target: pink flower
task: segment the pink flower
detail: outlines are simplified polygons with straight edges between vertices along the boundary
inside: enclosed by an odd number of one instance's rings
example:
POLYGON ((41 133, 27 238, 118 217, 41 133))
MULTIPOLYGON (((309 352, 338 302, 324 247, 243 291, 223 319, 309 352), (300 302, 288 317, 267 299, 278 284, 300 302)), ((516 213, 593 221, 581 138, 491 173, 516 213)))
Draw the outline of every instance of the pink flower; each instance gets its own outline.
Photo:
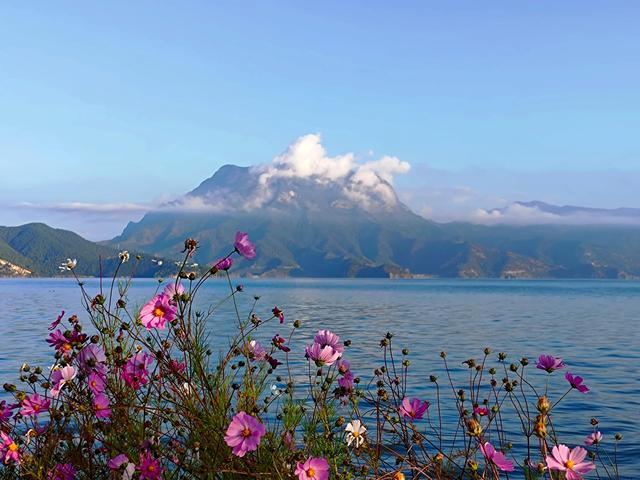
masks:
POLYGON ((499 470, 504 471, 510 472, 514 471, 514 466, 513 462, 507 459, 504 454, 498 451, 488 442, 480 444, 480 448, 487 462, 496 466, 499 470))
POLYGON ((587 436, 585 440, 585 444, 589 446, 594 445, 601 443, 603 436, 601 432, 597 431, 596 431, 587 436))
POLYGON ((272 339, 272 344, 278 349, 286 353, 290 352, 290 348, 288 346, 284 345, 286 341, 285 339, 278 334, 276 334, 272 339))
POLYGON ((76 470, 72 464, 68 463, 64 464, 56 464, 53 470, 48 473, 47 480, 74 480, 76 477, 76 470))
POLYGON ((272 310, 273 315, 278 318, 280 323, 284 323, 284 315, 283 311, 276 306, 274 306, 274 307, 272 310))
POLYGON ((96 418, 101 419, 111 418, 111 410, 109 407, 109 400, 107 396, 102 393, 100 393, 94 396, 94 404, 95 414, 96 418))
POLYGON ((120 454, 115 457, 109 460, 107 464, 108 468, 112 470, 118 470, 121 466, 129 461, 128 457, 124 454, 120 454))
POLYGON ((565 375, 565 379, 569 382, 572 388, 577 389, 580 393, 585 393, 589 391, 589 388, 583 384, 583 378, 579 376, 575 376, 568 372, 565 375))
POLYGON ((242 411, 234 416, 226 431, 224 439, 227 445, 232 448, 232 453, 238 457, 242 457, 248 452, 256 450, 261 441, 261 437, 265 435, 266 430, 263 424, 259 422, 256 418, 242 411))
POLYGON ((410 399, 405 396, 399 409, 400 414, 411 419, 422 419, 424 414, 430 405, 428 401, 422 401, 417 398, 410 399))
POLYGON ((314 342, 317 343, 322 347, 326 346, 330 346, 336 351, 340 353, 344 353, 344 347, 340 341, 340 337, 329 330, 319 330, 314 337, 314 342))
POLYGON ((65 312, 63 309, 60 314, 55 321, 52 322, 48 328, 50 331, 56 328, 61 322, 65 313, 65 312))
POLYGON ((591 462, 583 462, 587 454, 587 450, 581 447, 576 447, 571 450, 565 445, 561 444, 553 447, 551 456, 546 456, 546 461, 547 465, 550 470, 556 470, 565 472, 566 480, 582 480, 582 476, 595 468, 595 464, 591 462))
POLYGON ((238 231, 236 234, 234 245, 235 249, 239 254, 247 259, 252 259, 256 257, 256 253, 255 246, 249 239, 247 233, 238 231))
POLYGON ((81 350, 78 357, 78 361, 82 369, 87 372, 93 371, 105 375, 107 369, 105 364, 106 360, 106 356, 104 350, 96 344, 90 343, 81 350))
POLYGON ((64 333, 59 329, 49 334, 49 337, 46 341, 60 353, 67 357, 70 355, 73 349, 74 345, 80 345, 87 339, 86 335, 75 331, 68 331, 64 333))
POLYGON ((294 474, 298 476, 298 480, 328 480, 329 476, 329 464, 325 458, 314 457, 310 457, 303 463, 298 462, 295 469, 294 474))
POLYGON ((162 295, 166 296, 171 302, 175 304, 175 299, 176 295, 182 295, 185 291, 185 290, 181 283, 170 282, 172 283, 167 284, 163 290, 162 295))
POLYGON ((326 365, 329 366, 336 362, 340 357, 341 353, 337 351, 332 347, 327 345, 323 347, 318 343, 314 343, 311 345, 306 347, 305 352, 305 356, 306 358, 314 361, 318 367, 326 365))
POLYGON ((538 359, 536 366, 539 369, 546 370, 549 374, 556 370, 563 368, 566 366, 561 358, 557 358, 550 355, 546 355, 542 354, 538 359))
POLYGON ((140 472, 140 480, 158 480, 161 478, 162 468, 160 464, 159 460, 155 459, 148 451, 140 455, 140 463, 137 468, 140 472))
POLYGON ((248 345, 248 349, 250 358, 254 360, 261 361, 265 360, 267 356, 266 350, 262 347, 260 343, 254 340, 251 340, 248 345))
POLYGON ((348 371, 344 374, 338 380, 338 385, 348 393, 352 391, 354 385, 353 380, 354 382, 354 376, 352 372, 348 371))
POLYGON ((348 360, 340 359, 337 363, 337 369, 340 374, 343 375, 349 372, 350 368, 350 364, 348 360))
POLYGON ((0 402, 0 422, 4 422, 8 421, 11 417, 13 412, 12 411, 15 407, 15 405, 11 405, 6 403, 4 400, 0 402))
POLYGON ((126 383, 132 388, 136 390, 140 389, 141 387, 149 382, 149 377, 148 366, 152 363, 153 358, 145 352, 139 352, 130 358, 125 365, 122 372, 122 376, 126 383))
POLYGON ((0 431, 0 439, 2 440, 2 444, 0 444, 0 451, 4 456, 3 461, 6 465, 10 460, 16 463, 20 463, 20 454, 18 445, 4 432, 0 431))
POLYGON ((48 410, 50 405, 50 401, 41 397, 36 393, 35 393, 30 396, 24 399, 22 403, 22 408, 20 412, 23 416, 36 416, 44 411, 48 410))
POLYGON ((143 307, 140 312, 140 322, 149 330, 155 328, 164 329, 167 322, 170 322, 175 318, 176 308, 171 302, 171 298, 163 294, 160 295, 157 295, 146 304, 143 307))
POLYGON ((63 386, 75 378, 76 374, 76 369, 72 366, 69 365, 62 368, 58 368, 54 370, 51 375, 51 380, 54 384, 51 390, 51 395, 53 398, 57 398, 63 386))
POLYGON ((474 409, 474 413, 479 416, 485 416, 489 415, 490 412, 488 408, 484 407, 475 407, 474 409))
POLYGON ((228 271, 231 267, 233 264, 233 260, 231 257, 227 257, 217 261, 213 266, 219 270, 221 270, 228 271))
POLYGON ((101 393, 105 391, 105 381, 104 377, 100 375, 95 372, 91 372, 89 375, 87 380, 89 389, 95 394, 101 393))
POLYGON ((173 359, 169 359, 169 369, 172 373, 177 374, 181 374, 185 372, 186 368, 186 363, 173 359))

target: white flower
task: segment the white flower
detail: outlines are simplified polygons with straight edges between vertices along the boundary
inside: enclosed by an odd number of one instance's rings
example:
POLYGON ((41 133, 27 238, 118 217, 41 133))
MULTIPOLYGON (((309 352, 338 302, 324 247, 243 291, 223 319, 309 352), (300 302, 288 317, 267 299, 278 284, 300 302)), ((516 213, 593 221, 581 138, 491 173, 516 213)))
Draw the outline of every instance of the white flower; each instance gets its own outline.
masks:
POLYGON ((136 469, 136 465, 133 463, 129 462, 126 466, 122 476, 122 480, 132 480, 136 469))
POLYGON ((360 420, 356 419, 346 425, 345 431, 348 433, 346 437, 347 441, 347 445, 351 446, 350 445, 355 442, 355 447, 360 447, 364 442, 364 435, 366 431, 366 427, 362 425, 360 420))
POLYGON ((60 271, 69 271, 73 270, 76 266, 77 265, 77 261, 78 260, 74 259, 66 258, 68 259, 59 266, 60 271))
POLYGON ((130 256, 128 251, 125 250, 119 253, 119 258, 122 263, 127 263, 125 262, 129 261, 130 256))

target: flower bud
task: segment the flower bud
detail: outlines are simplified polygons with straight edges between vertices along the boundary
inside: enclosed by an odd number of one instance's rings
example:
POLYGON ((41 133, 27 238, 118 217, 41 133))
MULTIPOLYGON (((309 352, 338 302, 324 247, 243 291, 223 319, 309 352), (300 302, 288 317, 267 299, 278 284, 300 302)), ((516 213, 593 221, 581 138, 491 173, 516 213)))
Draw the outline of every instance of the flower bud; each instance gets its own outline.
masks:
POLYGON ((537 409, 540 413, 545 414, 549 412, 550 408, 551 408, 550 403, 546 395, 540 396, 537 402, 537 409))

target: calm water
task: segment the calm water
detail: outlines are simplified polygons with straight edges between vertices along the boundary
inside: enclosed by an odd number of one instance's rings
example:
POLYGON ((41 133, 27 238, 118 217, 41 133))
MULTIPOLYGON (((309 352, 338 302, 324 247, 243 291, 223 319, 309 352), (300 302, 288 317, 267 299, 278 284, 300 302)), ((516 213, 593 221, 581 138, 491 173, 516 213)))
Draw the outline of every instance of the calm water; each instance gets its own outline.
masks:
MULTIPOLYGON (((484 347, 507 352, 512 362, 525 355, 533 360, 542 352, 564 357, 570 372, 582 375, 592 391, 585 395, 572 391, 566 404, 572 406, 559 411, 561 439, 570 444, 580 444, 590 431, 589 418, 598 417, 601 430, 610 441, 616 431, 625 435, 619 455, 623 478, 633 478, 631 467, 640 463, 640 367, 640 282, 612 281, 386 280, 314 280, 242 280, 245 287, 241 307, 245 313, 255 294, 261 296, 257 311, 266 318, 274 304, 285 310, 287 325, 266 325, 265 337, 288 332, 292 319, 300 319, 304 323, 294 344, 300 354, 318 328, 328 328, 354 343, 347 355, 357 375, 368 379, 372 368, 378 366, 380 350, 378 344, 385 332, 393 331, 396 344, 410 348, 413 374, 410 394, 433 400, 434 390, 427 377, 432 373, 442 375, 439 351, 446 350, 456 378, 463 382, 465 370, 459 363, 470 357, 480 358, 484 347)), ((3 381, 17 379, 17 370, 23 361, 48 365, 52 358, 44 338, 47 327, 60 310, 81 313, 78 286, 70 280, 55 279, 17 280, 0 278, 0 374, 3 381)), ((228 335, 234 331, 235 321, 228 304, 211 317, 212 347, 226 345, 228 335)), ((153 294, 157 284, 151 280, 138 280, 130 293, 130 303, 141 303, 153 294)), ((222 281, 210 282, 201 294, 200 302, 214 302, 227 292, 229 287, 222 281)), ((558 393, 567 386, 562 376, 557 374, 558 393)), ((86 285, 90 292, 97 292, 97 281, 89 280, 86 285)), ((542 385, 545 373, 536 371, 531 373, 542 385)))

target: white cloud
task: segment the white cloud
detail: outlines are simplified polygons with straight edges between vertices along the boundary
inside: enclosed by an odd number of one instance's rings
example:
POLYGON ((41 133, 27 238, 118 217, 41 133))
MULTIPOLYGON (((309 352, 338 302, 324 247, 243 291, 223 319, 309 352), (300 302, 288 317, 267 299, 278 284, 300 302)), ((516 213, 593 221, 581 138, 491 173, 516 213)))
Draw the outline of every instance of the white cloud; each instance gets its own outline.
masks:
POLYGON ((143 213, 148 211, 153 208, 150 204, 127 203, 100 203, 78 202, 46 203, 40 203, 22 202, 13 206, 16 208, 34 210, 45 210, 66 213, 91 213, 114 214, 120 215, 126 213, 143 213))

